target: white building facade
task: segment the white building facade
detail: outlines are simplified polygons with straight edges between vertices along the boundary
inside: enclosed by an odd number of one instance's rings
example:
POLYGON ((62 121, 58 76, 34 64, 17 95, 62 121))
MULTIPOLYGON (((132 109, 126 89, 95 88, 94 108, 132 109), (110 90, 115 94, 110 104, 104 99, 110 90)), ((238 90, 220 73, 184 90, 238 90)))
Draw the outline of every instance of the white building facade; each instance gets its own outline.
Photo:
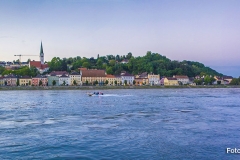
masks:
POLYGON ((70 77, 66 75, 63 75, 59 77, 59 84, 60 86, 64 86, 65 85, 66 86, 71 85, 71 81, 70 77))
POLYGON ((135 76, 130 74, 126 72, 125 73, 121 73, 121 80, 123 85, 124 85, 126 80, 127 84, 128 85, 133 85, 134 77, 135 76))

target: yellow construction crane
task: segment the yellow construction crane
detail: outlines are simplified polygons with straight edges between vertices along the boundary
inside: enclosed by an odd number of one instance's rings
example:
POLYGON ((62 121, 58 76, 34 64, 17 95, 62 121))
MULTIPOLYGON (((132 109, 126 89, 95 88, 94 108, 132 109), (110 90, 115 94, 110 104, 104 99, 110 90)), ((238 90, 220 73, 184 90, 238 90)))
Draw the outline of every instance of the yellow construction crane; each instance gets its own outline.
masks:
POLYGON ((38 55, 13 55, 15 56, 19 56, 19 63, 21 66, 21 57, 24 56, 40 56, 38 55))

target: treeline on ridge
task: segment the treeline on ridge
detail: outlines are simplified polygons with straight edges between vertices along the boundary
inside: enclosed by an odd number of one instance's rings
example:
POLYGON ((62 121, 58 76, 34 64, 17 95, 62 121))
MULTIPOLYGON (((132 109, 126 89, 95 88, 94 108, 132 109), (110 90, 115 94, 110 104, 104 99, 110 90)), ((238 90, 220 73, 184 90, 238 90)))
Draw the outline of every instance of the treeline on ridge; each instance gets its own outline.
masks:
POLYGON ((119 75, 122 71, 126 71, 130 73, 135 75, 144 72, 159 74, 162 76, 185 75, 190 77, 194 77, 198 75, 211 75, 222 76, 222 74, 214 70, 209 67, 204 66, 204 64, 198 62, 188 61, 185 60, 180 62, 178 61, 168 59, 168 58, 157 53, 153 53, 150 51, 148 51, 145 56, 139 57, 134 57, 130 51, 127 55, 120 56, 116 55, 98 56, 96 59, 92 57, 93 58, 79 57, 81 56, 60 59, 59 57, 55 57, 48 63, 50 67, 49 72, 54 71, 65 71, 78 70, 78 68, 82 67, 90 69, 102 69, 106 70, 107 74, 119 75), (128 60, 128 63, 120 63, 124 60, 128 60))

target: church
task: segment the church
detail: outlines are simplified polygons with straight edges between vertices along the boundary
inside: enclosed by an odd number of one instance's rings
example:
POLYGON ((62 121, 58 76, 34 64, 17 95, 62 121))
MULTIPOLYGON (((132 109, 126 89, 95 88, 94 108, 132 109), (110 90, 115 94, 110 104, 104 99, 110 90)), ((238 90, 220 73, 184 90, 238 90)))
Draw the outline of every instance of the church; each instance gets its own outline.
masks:
POLYGON ((29 67, 36 67, 41 74, 49 70, 49 68, 48 64, 44 64, 44 56, 42 42, 41 41, 40 54, 39 58, 40 56, 40 61, 30 61, 29 63, 29 67))

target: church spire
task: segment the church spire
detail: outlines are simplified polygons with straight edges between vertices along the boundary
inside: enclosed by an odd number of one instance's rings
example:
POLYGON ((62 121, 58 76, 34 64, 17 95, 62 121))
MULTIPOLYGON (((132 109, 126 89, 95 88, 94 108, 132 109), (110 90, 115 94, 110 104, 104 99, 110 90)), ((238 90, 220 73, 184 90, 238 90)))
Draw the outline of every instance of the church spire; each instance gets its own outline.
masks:
POLYGON ((43 53, 42 40, 41 43, 40 54, 43 53))
POLYGON ((41 64, 44 64, 44 56, 42 44, 42 40, 41 42, 40 53, 40 60, 41 64))

